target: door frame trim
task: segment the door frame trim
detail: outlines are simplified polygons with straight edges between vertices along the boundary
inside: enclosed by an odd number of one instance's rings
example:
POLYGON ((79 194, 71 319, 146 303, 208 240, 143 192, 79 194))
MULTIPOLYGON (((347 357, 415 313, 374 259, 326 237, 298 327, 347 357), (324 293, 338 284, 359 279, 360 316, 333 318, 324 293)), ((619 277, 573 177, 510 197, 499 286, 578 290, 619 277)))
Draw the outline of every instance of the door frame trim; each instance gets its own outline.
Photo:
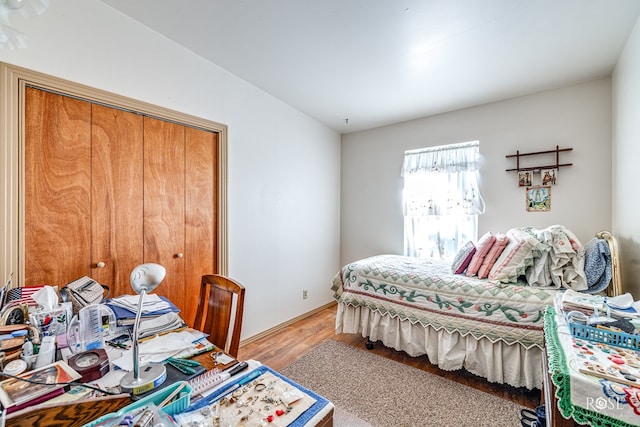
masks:
POLYGON ((227 215, 228 147, 228 129, 227 125, 94 88, 9 64, 0 62, 0 137, 3 142, 0 146, 0 192, 0 253, 5 254, 0 257, 0 287, 13 272, 12 287, 16 287, 23 283, 24 273, 24 151, 25 144, 24 133, 24 113, 25 87, 29 85, 113 107, 137 112, 157 118, 171 121, 184 125, 218 133, 217 197, 218 203, 216 215, 217 239, 217 274, 228 275, 228 219, 227 215))

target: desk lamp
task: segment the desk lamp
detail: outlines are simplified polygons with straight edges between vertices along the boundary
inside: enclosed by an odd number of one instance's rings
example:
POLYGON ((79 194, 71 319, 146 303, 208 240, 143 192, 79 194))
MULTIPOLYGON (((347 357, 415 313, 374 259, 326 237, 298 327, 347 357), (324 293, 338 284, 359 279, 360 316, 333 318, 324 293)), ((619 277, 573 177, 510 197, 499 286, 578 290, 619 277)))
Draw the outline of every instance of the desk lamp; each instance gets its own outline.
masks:
POLYGON ((132 288, 139 296, 137 311, 134 323, 132 340, 133 344, 133 371, 125 375, 120 382, 120 387, 123 392, 131 392, 134 394, 140 394, 150 390, 162 384, 166 379, 166 367, 162 364, 153 364, 141 367, 139 366, 138 347, 138 330, 142 312, 144 296, 148 292, 152 291, 161 283, 164 278, 167 270, 161 265, 152 263, 145 263, 134 268, 131 274, 130 279, 132 288))

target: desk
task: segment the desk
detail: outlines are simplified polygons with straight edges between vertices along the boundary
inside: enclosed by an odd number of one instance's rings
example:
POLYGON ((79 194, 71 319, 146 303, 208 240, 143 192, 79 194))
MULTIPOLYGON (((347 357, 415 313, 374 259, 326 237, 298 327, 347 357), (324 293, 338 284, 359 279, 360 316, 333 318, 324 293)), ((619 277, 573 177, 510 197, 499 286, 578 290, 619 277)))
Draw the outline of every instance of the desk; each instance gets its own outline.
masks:
MULTIPOLYGON (((318 415, 309 420, 309 422, 304 426, 327 427, 333 427, 333 422, 334 408, 333 403, 329 402, 323 410, 319 411, 318 415)), ((211 354, 214 352, 194 356, 192 360, 196 360, 209 370, 214 369, 216 366, 211 354)), ((228 365, 225 365, 225 369, 233 365, 232 364, 228 365)))
POLYGON ((639 402, 626 400, 624 394, 612 395, 611 382, 581 373, 578 367, 583 365, 584 360, 577 356, 573 346, 575 342, 571 335, 563 316, 557 316, 555 307, 548 307, 545 314, 545 323, 544 327, 546 354, 545 368, 548 381, 545 381, 545 402, 548 409, 547 425, 555 427, 579 425, 628 427, 640 425, 640 415, 639 402))
MULTIPOLYGON (((220 402, 220 416, 224 424, 231 422, 232 424, 257 426, 265 417, 273 417, 274 425, 287 425, 291 427, 332 426, 334 406, 330 401, 323 397, 264 365, 252 360, 248 360, 248 369, 211 389, 204 400, 192 400, 192 406, 183 414, 176 414, 176 420, 183 425, 206 422, 201 414, 200 409, 211 407, 216 402, 220 402), (282 400, 286 401, 288 395, 295 395, 289 408, 282 400), (248 418, 246 422, 241 421, 248 418)), ((210 412, 206 408, 204 413, 210 412)))
MULTIPOLYGON (((6 421, 6 426, 66 426, 81 426, 109 413, 117 412, 133 402, 127 393, 115 396, 108 396, 73 402, 61 405, 41 404, 10 414, 6 421)), ((294 424, 297 426, 312 427, 333 427, 334 405, 324 398, 323 404, 314 411, 312 416, 307 417, 303 423, 294 424)), ((215 364, 210 352, 193 357, 204 365, 208 369, 214 368, 215 364)), ((282 376, 281 377, 292 384, 296 384, 282 376)), ((253 363, 260 365, 257 361, 253 363)))

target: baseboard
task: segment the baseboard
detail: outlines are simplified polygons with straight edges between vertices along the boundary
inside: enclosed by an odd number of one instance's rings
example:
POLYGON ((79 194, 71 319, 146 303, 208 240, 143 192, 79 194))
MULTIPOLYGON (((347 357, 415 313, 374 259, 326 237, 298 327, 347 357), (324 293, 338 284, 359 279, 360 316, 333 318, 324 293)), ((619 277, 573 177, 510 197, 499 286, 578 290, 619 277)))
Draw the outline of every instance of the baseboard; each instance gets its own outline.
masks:
POLYGON ((332 301, 311 311, 305 313, 301 315, 273 327, 253 336, 243 340, 240 342, 239 346, 242 347, 255 341, 287 327, 292 324, 307 317, 311 316, 323 310, 332 306, 337 305, 337 301, 332 301))

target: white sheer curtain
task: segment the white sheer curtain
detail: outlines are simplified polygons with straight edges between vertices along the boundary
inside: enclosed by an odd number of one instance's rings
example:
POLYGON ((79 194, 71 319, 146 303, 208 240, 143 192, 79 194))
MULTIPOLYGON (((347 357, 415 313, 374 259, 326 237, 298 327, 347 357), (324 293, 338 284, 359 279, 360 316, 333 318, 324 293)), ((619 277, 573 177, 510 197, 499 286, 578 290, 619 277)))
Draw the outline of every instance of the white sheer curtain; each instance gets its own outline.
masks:
POLYGON ((460 246, 468 241, 477 239, 477 215, 484 212, 484 202, 479 191, 479 168, 481 160, 478 141, 442 146, 405 152, 402 174, 404 178, 403 203, 405 231, 405 255, 426 258, 450 259, 454 256, 460 246))

